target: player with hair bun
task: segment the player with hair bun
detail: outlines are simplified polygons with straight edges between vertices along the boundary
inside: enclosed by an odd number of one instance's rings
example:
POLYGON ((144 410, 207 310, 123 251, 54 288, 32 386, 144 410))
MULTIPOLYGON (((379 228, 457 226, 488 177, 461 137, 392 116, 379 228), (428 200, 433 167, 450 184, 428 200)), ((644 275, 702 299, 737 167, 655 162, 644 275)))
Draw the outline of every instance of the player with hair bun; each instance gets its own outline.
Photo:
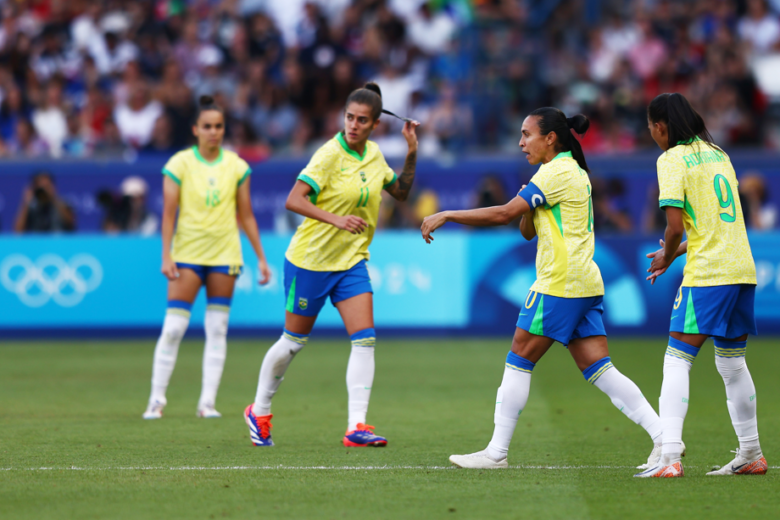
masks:
POLYGON ((570 130, 583 135, 590 123, 582 114, 569 119, 559 109, 547 107, 532 111, 522 124, 522 137, 519 144, 531 165, 542 164, 538 171, 514 199, 502 206, 460 211, 446 211, 427 217, 422 224, 422 236, 429 244, 433 240, 432 233, 447 222, 478 226, 506 225, 521 215, 520 231, 528 241, 538 236, 536 267, 537 279, 531 288, 520 313, 511 349, 506 358, 503 379, 497 393, 494 436, 486 449, 472 454, 450 456, 451 463, 464 468, 506 468, 508 450, 518 419, 528 400, 532 372, 539 361, 556 340, 566 346, 586 380, 604 392, 627 417, 644 428, 655 444, 648 463, 654 462, 660 452, 661 428, 658 416, 635 384, 614 367, 609 356, 606 334, 602 320, 604 287, 599 269, 593 260, 595 243, 593 229, 593 211, 588 167, 579 142, 570 130))
POLYGON ((664 152, 658 159, 659 205, 666 213, 667 225, 660 249, 647 255, 651 260, 648 279, 653 283, 678 256, 687 255, 684 277, 674 302, 664 363, 659 409, 664 431, 661 461, 636 477, 683 477, 684 471, 681 461, 681 437, 689 399, 689 372, 700 349, 711 335, 714 341, 715 364, 724 381, 728 411, 740 445, 732 462, 706 475, 764 475, 769 467, 760 447, 757 424, 756 389, 745 360, 748 334, 757 334, 754 309, 757 276, 740 202, 736 174, 727 154, 714 144, 702 118, 682 94, 666 93, 655 97, 647 109, 648 127, 654 140, 664 152), (688 239, 682 242, 684 232, 688 239))
POLYGON ((305 346, 318 315, 328 298, 339 312, 353 344, 346 374, 349 412, 347 430, 342 442, 349 447, 384 446, 388 440, 373 433, 374 427, 365 423, 374 375, 374 349, 376 337, 374 328, 372 289, 366 265, 369 255, 368 249, 375 231, 383 188, 397 200, 407 200, 415 175, 417 150, 416 121, 406 120, 402 132, 408 144, 408 153, 400 178, 390 169, 377 145, 368 140, 382 113, 393 114, 383 109, 380 89, 375 83, 369 83, 350 94, 346 102, 343 130, 319 149, 299 176, 287 199, 286 208, 306 217, 295 233, 287 251, 284 270, 286 313, 283 334, 265 355, 260 371, 255 402, 246 407, 244 414, 253 444, 257 446, 274 446, 271 431, 271 402, 292 359, 305 346))
POLYGON ((180 343, 189 323, 191 307, 201 287, 206 286, 207 306, 204 325, 206 338, 204 351, 202 391, 197 410, 198 417, 213 418, 221 416, 214 406, 226 356, 226 339, 230 306, 236 279, 242 271, 243 263, 238 224, 240 222, 257 256, 261 284, 266 284, 271 277, 263 250, 256 221, 251 207, 250 184, 251 167, 235 153, 221 148, 226 126, 224 113, 211 96, 201 96, 192 130, 198 144, 175 154, 164 166, 162 237, 162 272, 168 279, 168 308, 161 335, 155 348, 152 377, 152 392, 143 419, 160 419, 167 402, 165 394, 176 360, 180 343))

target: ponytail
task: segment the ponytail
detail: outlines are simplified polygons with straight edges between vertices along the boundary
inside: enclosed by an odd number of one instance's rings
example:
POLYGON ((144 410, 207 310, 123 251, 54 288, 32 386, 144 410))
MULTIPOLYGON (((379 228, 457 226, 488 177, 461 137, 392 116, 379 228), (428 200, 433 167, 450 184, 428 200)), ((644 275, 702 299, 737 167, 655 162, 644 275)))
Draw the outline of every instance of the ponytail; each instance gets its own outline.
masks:
POLYGON ((589 173, 590 170, 586 162, 584 154, 579 140, 572 134, 571 130, 580 135, 585 134, 589 127, 589 121, 587 117, 581 114, 576 115, 568 119, 561 110, 553 107, 543 107, 533 111, 528 115, 538 117, 537 123, 540 129, 541 135, 546 135, 553 131, 557 135, 559 146, 559 152, 571 152, 572 158, 576 160, 580 168, 589 173))
POLYGON ((713 146, 713 140, 705 125, 704 121, 700 114, 694 109, 683 95, 678 93, 663 93, 654 98, 648 107, 647 112, 648 119, 653 123, 663 122, 667 125, 669 144, 669 148, 682 144, 689 144, 698 138, 713 146))

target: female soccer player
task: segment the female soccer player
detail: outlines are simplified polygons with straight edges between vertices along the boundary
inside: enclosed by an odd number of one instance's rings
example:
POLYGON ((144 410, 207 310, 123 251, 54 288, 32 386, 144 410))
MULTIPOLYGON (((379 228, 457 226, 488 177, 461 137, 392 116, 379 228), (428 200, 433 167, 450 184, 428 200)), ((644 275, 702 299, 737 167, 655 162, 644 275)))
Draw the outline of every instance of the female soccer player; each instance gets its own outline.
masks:
POLYGON ((666 211, 667 223, 662 248, 648 255, 652 259, 648 279, 654 282, 678 256, 687 254, 684 278, 673 306, 668 344, 664 360, 664 376, 659 403, 663 429, 662 459, 638 477, 682 477, 684 473, 680 458, 683 423, 688 409, 689 387, 689 372, 700 348, 711 335, 714 339, 716 366, 725 383, 728 409, 739 443, 735 459, 721 468, 706 475, 766 474, 767 464, 759 445, 754 384, 745 361, 747 335, 756 333, 754 310, 756 271, 745 227, 735 172, 726 153, 714 144, 702 118, 680 93, 658 95, 648 107, 648 125, 653 139, 664 152, 657 161, 660 207, 666 211), (684 230, 689 240, 681 243, 684 230))
POLYGON ((378 216, 382 189, 398 200, 407 200, 415 175, 417 149, 416 122, 407 121, 402 129, 409 148, 401 176, 397 177, 387 164, 376 144, 367 139, 377 126, 382 109, 381 91, 376 84, 368 83, 365 87, 352 92, 347 99, 344 118, 344 129, 319 149, 299 176, 287 199, 286 208, 307 217, 294 235, 286 254, 284 278, 286 297, 286 314, 283 334, 265 355, 260 372, 255 403, 246 407, 244 414, 255 446, 273 446, 271 431, 271 402, 293 357, 305 346, 318 314, 328 297, 339 312, 353 344, 346 375, 348 394, 348 426, 342 444, 353 447, 385 446, 388 440, 373 433, 374 427, 365 423, 374 374, 374 330, 372 290, 366 266, 378 216))
POLYGON ((162 272, 168 279, 168 310, 154 354, 151 397, 143 419, 159 419, 167 402, 165 394, 176 361, 179 345, 188 325, 191 307, 202 285, 206 285, 207 307, 204 324, 206 339, 204 352, 202 389, 197 412, 198 417, 212 418, 221 416, 215 409, 215 401, 226 356, 226 339, 230 306, 236 278, 241 274, 243 262, 236 214, 257 256, 261 285, 268 282, 270 274, 261 243, 258 228, 251 208, 249 166, 234 153, 221 148, 225 130, 225 118, 222 110, 210 96, 201 96, 194 129, 198 144, 173 156, 164 167, 164 205, 162 225, 162 272))
POLYGON ((520 230, 527 241, 539 236, 536 264, 537 276, 520 313, 511 349, 507 356, 502 383, 498 390, 494 433, 487 449, 468 455, 452 455, 449 460, 456 465, 465 468, 506 468, 509 445, 518 419, 528 400, 532 370, 555 341, 566 345, 586 380, 601 389, 623 413, 646 430, 656 445, 660 444, 661 428, 658 416, 634 383, 616 369, 610 360, 606 335, 602 320, 604 287, 599 269, 593 261, 594 248, 593 217, 589 171, 579 141, 571 134, 571 128, 581 135, 588 130, 589 120, 581 114, 569 119, 559 109, 547 107, 535 110, 525 119, 519 144, 531 165, 542 164, 538 171, 516 197, 505 205, 465 211, 446 211, 427 217, 422 224, 422 237, 429 243, 433 240, 432 233, 447 222, 478 226, 504 225, 522 215, 520 230))

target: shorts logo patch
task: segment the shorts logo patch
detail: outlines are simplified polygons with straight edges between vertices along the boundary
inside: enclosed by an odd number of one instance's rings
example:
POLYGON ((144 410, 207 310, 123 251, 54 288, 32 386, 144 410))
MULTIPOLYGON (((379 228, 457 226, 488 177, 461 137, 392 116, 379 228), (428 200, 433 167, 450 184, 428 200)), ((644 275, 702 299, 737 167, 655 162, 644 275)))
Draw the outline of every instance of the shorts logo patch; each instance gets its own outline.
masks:
POLYGON ((308 299, 306 298, 299 298, 298 305, 301 310, 305 310, 308 306, 308 299))

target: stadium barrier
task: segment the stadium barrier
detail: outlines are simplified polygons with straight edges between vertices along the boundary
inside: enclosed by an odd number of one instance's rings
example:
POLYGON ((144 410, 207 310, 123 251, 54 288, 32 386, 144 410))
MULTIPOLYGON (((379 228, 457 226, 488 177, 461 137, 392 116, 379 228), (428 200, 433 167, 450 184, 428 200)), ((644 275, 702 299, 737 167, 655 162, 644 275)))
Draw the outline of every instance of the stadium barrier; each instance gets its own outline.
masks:
MULTIPOLYGON (((132 175, 142 177, 149 185, 147 207, 159 216, 162 210, 162 170, 167 156, 137 158, 133 161, 4 161, 0 179, 0 231, 11 231, 22 193, 36 171, 49 171, 54 175, 59 194, 74 208, 78 232, 99 232, 105 212, 97 196, 101 193, 117 193, 123 179, 132 175)), ((474 207, 478 190, 487 175, 501 179, 507 196, 513 196, 523 184, 527 183, 537 168, 528 165, 526 160, 518 155, 493 156, 468 156, 438 160, 420 159, 417 170, 416 189, 429 189, 435 191, 441 209, 460 209, 474 207)), ((642 224, 647 208, 657 208, 656 202, 650 195, 657 185, 655 164, 660 152, 653 151, 609 157, 589 156, 588 163, 595 177, 621 180, 623 193, 616 196, 619 209, 628 213, 637 228, 642 224)), ((289 214, 284 210, 284 203, 297 175, 306 165, 307 159, 274 159, 252 165, 253 171, 251 187, 253 206, 260 229, 290 230, 289 214)), ((763 174, 770 200, 780 205, 780 162, 777 154, 758 151, 736 151, 730 155, 738 175, 757 170, 763 174)), ((401 168, 397 161, 390 160, 390 165, 401 168)))
MULTIPOLYGON (((97 235, 55 236, 5 236, 0 236, 0 337, 84 336, 149 336, 158 334, 166 308, 166 281, 160 273, 160 239, 97 235)), ((426 245, 417 232, 378 232, 371 250, 369 269, 375 293, 375 322, 381 334, 510 335, 535 276, 535 244, 524 241, 517 232, 437 232, 435 244, 426 245)), ((647 253, 657 249, 657 237, 606 238, 597 239, 596 258, 605 282, 605 320, 609 335, 666 334, 672 305, 682 276, 683 262, 678 262, 652 286, 646 281, 647 253)), ((278 334, 283 324, 285 299, 281 274, 289 236, 264 234, 263 241, 274 276, 270 284, 259 287, 256 260, 248 243, 244 242, 245 269, 237 283, 230 319, 232 333, 251 335, 278 334)), ((760 334, 780 334, 780 234, 751 234, 751 242, 758 272, 756 311, 760 334)), ((327 303, 314 332, 344 334, 336 310, 327 303)), ((201 293, 193 309, 191 331, 200 333, 206 298, 201 293)))

